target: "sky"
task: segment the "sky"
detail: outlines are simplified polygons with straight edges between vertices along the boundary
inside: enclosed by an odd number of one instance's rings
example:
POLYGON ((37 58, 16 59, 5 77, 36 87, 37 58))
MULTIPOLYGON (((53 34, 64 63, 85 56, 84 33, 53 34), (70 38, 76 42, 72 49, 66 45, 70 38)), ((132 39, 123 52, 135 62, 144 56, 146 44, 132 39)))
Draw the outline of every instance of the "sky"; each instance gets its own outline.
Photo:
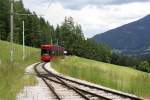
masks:
POLYGON ((49 23, 55 26, 58 24, 61 24, 64 20, 65 16, 69 16, 73 17, 74 21, 81 25, 83 30, 84 36, 87 38, 89 38, 97 34, 102 33, 109 30, 120 26, 137 20, 149 14, 150 14, 150 0, 23 0, 23 1, 25 8, 30 9, 30 11, 35 11, 38 15, 42 15, 49 23))

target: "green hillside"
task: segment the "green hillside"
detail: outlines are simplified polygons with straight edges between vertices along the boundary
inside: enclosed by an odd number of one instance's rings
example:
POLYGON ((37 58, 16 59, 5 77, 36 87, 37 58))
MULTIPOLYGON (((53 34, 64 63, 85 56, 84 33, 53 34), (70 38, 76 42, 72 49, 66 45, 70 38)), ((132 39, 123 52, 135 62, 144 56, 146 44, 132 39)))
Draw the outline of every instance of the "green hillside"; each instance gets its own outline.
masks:
POLYGON ((91 82, 95 83, 108 87, 126 92, 141 96, 146 97, 150 97, 150 74, 135 70, 127 67, 119 66, 111 64, 105 63, 87 59, 82 58, 74 56, 69 56, 71 57, 66 57, 64 60, 58 61, 53 62, 52 65, 56 70, 67 75, 85 80, 91 81, 91 82))
POLYGON ((15 100, 16 94, 22 89, 24 85, 30 85, 35 84, 36 81, 35 80, 33 77, 30 77, 26 75, 24 75, 24 71, 26 66, 38 61, 39 59, 39 50, 34 48, 29 47, 25 47, 26 53, 26 57, 24 62, 22 59, 22 46, 20 45, 14 44, 14 61, 12 64, 10 61, 10 54, 9 49, 10 51, 10 46, 9 42, 5 42, 0 40, 0 100, 15 100))

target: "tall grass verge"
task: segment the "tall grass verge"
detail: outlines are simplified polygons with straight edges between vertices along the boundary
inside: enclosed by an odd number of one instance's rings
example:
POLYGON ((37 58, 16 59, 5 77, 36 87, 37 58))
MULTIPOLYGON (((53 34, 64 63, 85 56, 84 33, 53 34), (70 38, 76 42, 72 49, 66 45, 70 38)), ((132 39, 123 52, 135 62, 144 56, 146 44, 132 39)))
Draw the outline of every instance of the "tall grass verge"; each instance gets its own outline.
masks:
POLYGON ((136 69, 127 68, 129 67, 119 66, 115 65, 101 62, 90 60, 74 56, 67 57, 63 60, 59 60, 52 63, 52 67, 58 71, 67 75, 92 82, 98 84, 111 88, 125 92, 134 94, 136 95, 145 97, 146 96, 150 96, 150 74, 135 70, 136 69))
POLYGON ((12 62, 10 62, 10 51, 9 53, 10 48, 10 44, 8 42, 0 41, 0 74, 0 100, 15 100, 16 98, 17 93, 19 93, 22 88, 26 85, 34 85, 36 82, 35 78, 32 75, 32 77, 25 75, 24 76, 24 72, 26 67, 27 66, 33 63, 38 61, 39 55, 39 50, 34 48, 26 47, 25 46, 26 53, 26 57, 24 61, 22 59, 22 46, 15 44, 14 45, 14 57, 13 55, 14 61, 12 62))

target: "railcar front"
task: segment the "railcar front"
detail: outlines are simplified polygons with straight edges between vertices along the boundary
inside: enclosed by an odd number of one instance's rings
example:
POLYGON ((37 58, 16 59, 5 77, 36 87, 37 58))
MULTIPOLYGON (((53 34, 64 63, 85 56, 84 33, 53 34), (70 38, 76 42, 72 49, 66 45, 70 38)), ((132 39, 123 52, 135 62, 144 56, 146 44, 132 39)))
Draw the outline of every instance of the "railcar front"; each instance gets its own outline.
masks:
POLYGON ((52 57, 50 54, 52 46, 50 45, 41 45, 41 61, 47 62, 51 61, 52 57))
POLYGON ((61 58, 59 57, 63 58, 64 54, 64 48, 60 46, 56 45, 41 45, 41 61, 47 62, 57 59, 58 57, 61 58))

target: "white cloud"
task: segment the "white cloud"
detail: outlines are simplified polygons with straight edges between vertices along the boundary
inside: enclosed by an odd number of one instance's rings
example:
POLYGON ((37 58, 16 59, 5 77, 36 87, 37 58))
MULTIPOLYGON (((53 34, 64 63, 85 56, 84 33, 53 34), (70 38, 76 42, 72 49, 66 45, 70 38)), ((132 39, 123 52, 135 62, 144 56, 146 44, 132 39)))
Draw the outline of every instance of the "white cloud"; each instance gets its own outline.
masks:
POLYGON ((88 5, 94 5, 98 7, 100 7, 104 5, 117 5, 130 3, 137 2, 146 2, 150 1, 150 0, 52 0, 54 3, 59 2, 66 8, 73 9, 80 9, 88 5))
MULTIPOLYGON (((48 4, 38 5, 33 7, 34 6, 27 6, 28 4, 27 2, 25 6, 26 8, 30 8, 33 11, 35 11, 40 14, 45 14, 45 19, 47 19, 50 23, 55 25, 58 24, 62 23, 62 20, 63 22, 65 16, 72 16, 76 22, 77 22, 82 25, 82 27, 86 37, 90 37, 96 35, 94 34, 100 33, 119 26, 130 22, 138 19, 148 14, 150 14, 150 2, 145 2, 141 3, 139 2, 129 3, 121 5, 106 5, 99 7, 95 5, 87 5, 83 7, 80 9, 70 9, 64 8, 62 4, 58 2, 56 3, 52 3, 48 9, 47 10, 48 4)), ((33 0, 29 1, 31 2, 33 0)))

